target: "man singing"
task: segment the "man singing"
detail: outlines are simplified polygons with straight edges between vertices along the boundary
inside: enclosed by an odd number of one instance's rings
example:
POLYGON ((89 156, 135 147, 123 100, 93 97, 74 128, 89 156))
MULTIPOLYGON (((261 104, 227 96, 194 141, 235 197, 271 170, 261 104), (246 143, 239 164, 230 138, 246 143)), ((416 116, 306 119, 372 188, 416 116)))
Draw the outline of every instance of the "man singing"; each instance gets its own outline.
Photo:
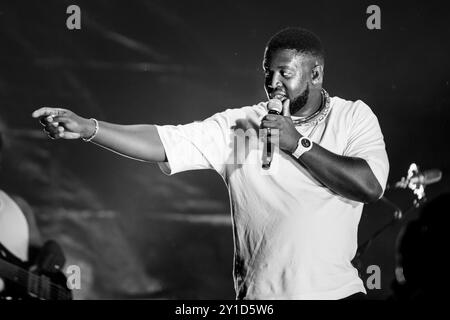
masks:
POLYGON ((33 112, 33 117, 39 118, 50 138, 75 139, 81 138, 128 157, 158 164, 164 173, 170 175, 187 170, 212 169, 218 172, 226 184, 229 191, 234 235, 234 280, 237 299, 341 299, 366 291, 363 284, 351 262, 357 248, 357 230, 364 203, 374 202, 383 195, 387 180, 389 165, 382 133, 377 118, 368 106, 360 100, 354 102, 331 96, 322 88, 324 71, 324 51, 320 40, 311 31, 295 28, 287 28, 274 35, 267 44, 264 55, 265 88, 268 98, 282 102, 282 114, 267 114, 270 103, 264 102, 251 106, 226 110, 202 121, 183 125, 120 125, 83 118, 68 110, 56 108, 42 108, 33 112), (271 130, 271 137, 278 140, 278 152, 274 152, 270 168, 262 169, 265 148, 244 149, 235 147, 233 131, 260 132, 271 130))

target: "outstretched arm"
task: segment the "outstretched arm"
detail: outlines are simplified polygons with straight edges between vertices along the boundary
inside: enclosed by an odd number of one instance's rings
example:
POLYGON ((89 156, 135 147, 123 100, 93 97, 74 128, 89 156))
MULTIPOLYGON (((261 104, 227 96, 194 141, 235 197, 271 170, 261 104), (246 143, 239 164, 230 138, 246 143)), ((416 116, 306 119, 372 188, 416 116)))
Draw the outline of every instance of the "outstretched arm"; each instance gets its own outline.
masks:
MULTIPOLYGON (((166 161, 166 154, 155 125, 119 125, 100 121, 98 131, 92 142, 100 146, 124 156, 132 158, 137 160, 151 162, 161 162, 166 161)), ((58 108, 47 108, 43 107, 33 112, 33 118, 39 118, 41 123, 50 137, 54 139, 70 139, 89 138, 95 133, 95 121, 81 117, 69 110, 58 108)))

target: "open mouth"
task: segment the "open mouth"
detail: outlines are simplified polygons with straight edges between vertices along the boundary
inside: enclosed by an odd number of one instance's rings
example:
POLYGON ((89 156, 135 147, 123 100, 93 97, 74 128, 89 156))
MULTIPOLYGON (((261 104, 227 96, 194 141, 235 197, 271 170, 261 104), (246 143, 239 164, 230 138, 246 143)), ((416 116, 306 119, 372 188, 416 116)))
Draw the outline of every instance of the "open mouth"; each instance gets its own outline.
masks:
POLYGON ((271 97, 272 99, 276 99, 282 101, 283 101, 287 98, 285 93, 283 93, 278 91, 273 93, 272 92, 271 97))

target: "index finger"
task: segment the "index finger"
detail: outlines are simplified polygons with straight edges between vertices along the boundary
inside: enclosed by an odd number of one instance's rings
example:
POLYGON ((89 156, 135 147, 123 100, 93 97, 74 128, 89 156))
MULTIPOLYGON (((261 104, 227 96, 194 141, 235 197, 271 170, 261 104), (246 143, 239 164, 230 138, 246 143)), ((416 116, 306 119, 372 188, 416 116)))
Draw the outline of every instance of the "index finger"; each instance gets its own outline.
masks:
POLYGON ((32 115, 33 118, 37 118, 45 116, 59 116, 64 115, 64 111, 63 109, 44 107, 34 111, 32 114, 32 115))
POLYGON ((279 116, 272 114, 267 114, 267 115, 263 117, 262 121, 266 120, 269 121, 275 121, 277 120, 279 116))

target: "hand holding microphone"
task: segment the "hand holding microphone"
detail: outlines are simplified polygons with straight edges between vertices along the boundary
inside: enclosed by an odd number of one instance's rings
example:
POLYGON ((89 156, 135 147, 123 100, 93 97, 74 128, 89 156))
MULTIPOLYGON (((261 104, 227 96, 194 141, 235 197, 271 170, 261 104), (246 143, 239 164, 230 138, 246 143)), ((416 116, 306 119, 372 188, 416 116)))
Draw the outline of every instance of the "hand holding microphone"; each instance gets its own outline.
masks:
POLYGON ((291 153, 296 149, 298 141, 301 135, 296 129, 290 116, 289 103, 290 103, 289 99, 284 100, 283 103, 277 99, 271 99, 268 103, 268 114, 263 119, 261 123, 261 129, 267 129, 266 151, 267 149, 266 155, 263 159, 263 168, 266 169, 270 168, 270 164, 273 158, 273 146, 271 140, 274 136, 275 133, 273 129, 276 129, 279 146, 279 148, 287 152, 291 153))
MULTIPOLYGON (((271 128, 269 127, 265 130, 267 131, 266 138, 266 157, 264 157, 263 165, 261 166, 265 169, 269 169, 273 158, 273 153, 271 139, 271 128)), ((283 108, 282 103, 280 100, 276 99, 271 99, 268 103, 267 110, 268 108, 268 114, 275 115, 281 115, 281 113, 283 108)))

